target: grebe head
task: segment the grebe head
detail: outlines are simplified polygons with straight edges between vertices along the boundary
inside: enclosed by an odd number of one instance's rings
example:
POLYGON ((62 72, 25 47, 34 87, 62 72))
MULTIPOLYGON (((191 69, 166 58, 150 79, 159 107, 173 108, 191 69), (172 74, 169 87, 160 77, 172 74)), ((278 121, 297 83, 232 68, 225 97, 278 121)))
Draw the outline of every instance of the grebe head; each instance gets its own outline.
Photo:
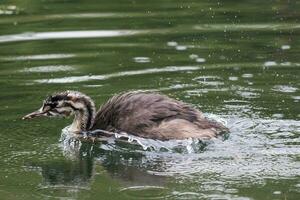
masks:
POLYGON ((93 101, 89 97, 82 93, 75 91, 67 91, 63 92, 57 93, 48 97, 44 100, 41 108, 23 117, 22 119, 31 119, 37 117, 43 116, 54 117, 66 117, 74 114, 75 118, 73 123, 71 127, 73 131, 84 131, 89 129, 93 122, 95 114, 95 106, 93 101))

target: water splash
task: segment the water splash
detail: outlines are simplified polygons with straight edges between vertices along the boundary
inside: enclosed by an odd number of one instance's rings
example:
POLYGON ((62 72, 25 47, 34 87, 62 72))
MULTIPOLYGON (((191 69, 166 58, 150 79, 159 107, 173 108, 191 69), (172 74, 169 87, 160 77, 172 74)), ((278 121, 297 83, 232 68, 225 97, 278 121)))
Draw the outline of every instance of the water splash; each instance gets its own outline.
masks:
MULTIPOLYGON (((148 139, 136 136, 123 132, 118 133, 114 132, 110 132, 102 130, 95 130, 91 133, 104 133, 112 136, 102 140, 104 141, 101 145, 102 148, 109 149, 113 149, 117 150, 119 144, 126 143, 134 146, 138 146, 142 148, 142 150, 146 151, 163 152, 186 153, 196 153, 202 152, 207 144, 206 140, 201 140, 194 138, 190 138, 183 140, 171 140, 163 141, 151 139, 148 139)), ((81 146, 81 142, 77 134, 71 133, 68 126, 63 129, 60 140, 63 151, 66 154, 73 154, 81 146)), ((211 114, 206 117, 208 118, 221 123, 225 125, 227 124, 226 120, 216 116, 216 115, 211 114)), ((83 136, 79 136, 85 140, 90 136, 83 136)))
MULTIPOLYGON (((165 152, 188 153, 197 153, 202 152, 207 144, 207 140, 201 140, 194 138, 190 138, 183 140, 170 140, 164 141, 144 138, 132 135, 125 132, 112 132, 101 130, 95 130, 91 132, 92 134, 105 133, 106 135, 106 138, 102 141, 105 141, 103 145, 109 145, 110 147, 107 146, 103 148, 111 148, 111 147, 115 148, 120 143, 126 143, 134 145, 138 145, 140 147, 145 151, 165 152), (113 137, 107 137, 108 134, 113 137)), ((73 133, 69 131, 69 125, 62 130, 60 141, 64 152, 68 154, 68 153, 73 152, 80 147, 81 143, 78 139, 78 135, 73 133)), ((227 126, 227 122, 225 119, 213 114, 208 114, 204 116, 210 120, 215 121, 227 126)), ((83 137, 83 139, 89 138, 86 132, 83 137)))

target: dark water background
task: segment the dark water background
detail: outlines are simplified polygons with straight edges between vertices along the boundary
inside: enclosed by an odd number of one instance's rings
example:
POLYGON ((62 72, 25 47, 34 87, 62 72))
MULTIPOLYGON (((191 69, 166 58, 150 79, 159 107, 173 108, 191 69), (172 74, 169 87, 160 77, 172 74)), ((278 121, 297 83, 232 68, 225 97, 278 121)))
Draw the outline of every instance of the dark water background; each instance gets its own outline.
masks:
POLYGON ((300 98, 300 0, 243 0, 239 1, 229 0, 218 1, 212 0, 76 0, 1 0, 0 6, 0 199, 154 199, 288 199, 300 200, 300 108, 299 104, 300 98), (115 146, 95 145, 83 143, 78 147, 59 142, 62 128, 71 123, 71 119, 38 119, 30 122, 21 120, 21 116, 38 108, 47 94, 68 89, 81 91, 89 95, 100 105, 113 95, 121 91, 137 89, 158 91, 196 106, 209 116, 225 119, 231 132, 226 140, 218 139, 209 142, 198 151, 185 153, 143 151, 138 148, 122 144, 115 146))

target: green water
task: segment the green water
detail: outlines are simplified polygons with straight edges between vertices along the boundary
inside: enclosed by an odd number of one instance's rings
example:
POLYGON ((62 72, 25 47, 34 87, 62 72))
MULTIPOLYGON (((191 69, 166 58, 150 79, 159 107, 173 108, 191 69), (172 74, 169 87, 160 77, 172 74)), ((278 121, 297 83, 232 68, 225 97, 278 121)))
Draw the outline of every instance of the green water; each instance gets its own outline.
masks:
POLYGON ((300 2, 296 0, 282 1, 245 0, 241 1, 189 0, 110 0, 43 0, 1 0, 0 5, 0 193, 0 199, 8 200, 57 199, 244 199, 288 199, 300 199, 300 105, 300 39, 300 2), (211 141, 200 151, 189 153, 181 153, 145 151, 126 145, 114 147, 97 144, 82 144, 77 147, 60 142, 61 130, 71 123, 72 119, 39 119, 31 121, 21 121, 22 116, 38 108, 45 97, 53 92, 67 90, 78 90, 87 94, 99 105, 118 92, 136 89, 159 91, 170 96, 192 104, 200 109, 207 115, 226 120, 231 132, 226 140, 218 139, 211 141))

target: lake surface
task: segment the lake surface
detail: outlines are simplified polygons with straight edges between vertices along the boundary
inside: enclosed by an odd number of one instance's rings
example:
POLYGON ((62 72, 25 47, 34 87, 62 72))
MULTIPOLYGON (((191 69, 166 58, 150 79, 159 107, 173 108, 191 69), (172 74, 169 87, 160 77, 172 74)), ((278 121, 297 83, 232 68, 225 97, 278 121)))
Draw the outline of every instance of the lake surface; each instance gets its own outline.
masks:
MULTIPOLYGON (((300 2, 296 0, 282 1, 270 1, 248 0, 241 1, 187 0, 142 0, 138 1, 116 0, 106 1, 100 0, 70 1, 46 0, 42 1, 24 0, 5 0, 0 2, 0 159, 0 199, 18 200, 47 199, 240 199, 266 199, 300 199, 300 39, 300 2), (95 144, 60 141, 62 129, 71 123, 72 119, 38 119, 30 121, 21 121, 22 116, 38 108, 45 97, 55 91, 78 90, 91 96, 98 106, 118 92, 129 90, 151 90, 160 92, 189 103, 202 110, 209 117, 225 121, 230 129, 228 136, 201 143, 189 140, 183 142, 181 146, 188 150, 145 150, 134 144, 95 144)), ((165 147, 170 143, 154 143, 165 147)))

